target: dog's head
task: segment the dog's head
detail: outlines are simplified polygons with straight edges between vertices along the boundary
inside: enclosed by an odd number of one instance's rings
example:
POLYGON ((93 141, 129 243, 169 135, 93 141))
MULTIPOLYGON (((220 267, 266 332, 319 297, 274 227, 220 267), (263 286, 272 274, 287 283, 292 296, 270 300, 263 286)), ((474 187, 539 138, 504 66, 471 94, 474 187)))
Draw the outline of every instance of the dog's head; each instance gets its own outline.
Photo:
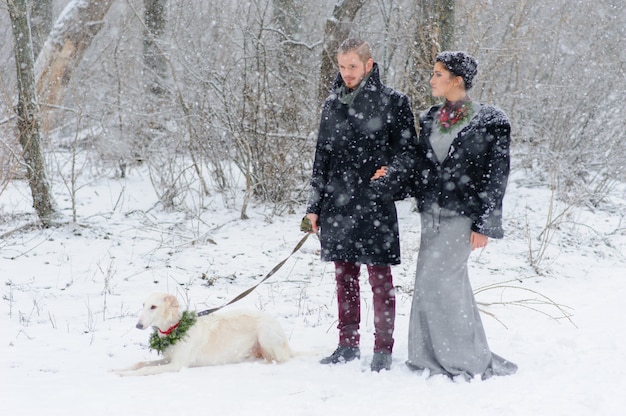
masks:
POLYGON ((149 296, 144 303, 143 308, 136 326, 139 329, 145 329, 149 327, 157 327, 162 330, 165 330, 174 324, 180 319, 179 304, 177 298, 173 295, 162 293, 154 293, 149 296))

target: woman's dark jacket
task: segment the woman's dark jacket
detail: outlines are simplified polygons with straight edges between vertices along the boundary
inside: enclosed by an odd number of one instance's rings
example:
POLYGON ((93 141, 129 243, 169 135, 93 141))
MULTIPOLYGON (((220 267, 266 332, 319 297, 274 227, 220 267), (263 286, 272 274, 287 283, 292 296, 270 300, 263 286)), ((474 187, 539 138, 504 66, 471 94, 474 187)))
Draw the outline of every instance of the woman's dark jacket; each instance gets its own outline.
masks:
POLYGON ((502 203, 507 183, 510 166, 509 148, 511 127, 508 118, 501 110, 489 105, 482 105, 477 115, 471 119, 469 125, 462 129, 452 143, 447 156, 441 163, 437 160, 430 142, 431 130, 434 124, 434 117, 441 106, 437 105, 422 113, 419 120, 420 129, 417 153, 412 161, 413 166, 409 168, 407 158, 397 161, 389 168, 387 178, 374 186, 376 190, 415 196, 419 212, 431 212, 433 206, 438 206, 468 217, 473 221, 472 230, 492 238, 503 238, 502 217, 502 203), (407 176, 401 172, 412 170, 412 174, 405 182, 403 190, 397 183, 407 176))
MULTIPOLYGON (((370 178, 379 167, 390 164, 394 154, 406 154, 414 152, 417 139, 412 111, 407 97, 382 84, 379 77, 378 67, 376 63, 364 85, 350 105, 342 103, 336 93, 331 93, 323 105, 311 182, 311 190, 306 212, 319 215, 320 236, 322 249, 321 258, 326 261, 348 261, 374 265, 395 264, 400 263, 400 253, 397 218, 394 202, 390 197, 377 197, 370 187, 370 178)), ((343 85, 343 79, 338 76, 331 91, 338 91, 343 85)))

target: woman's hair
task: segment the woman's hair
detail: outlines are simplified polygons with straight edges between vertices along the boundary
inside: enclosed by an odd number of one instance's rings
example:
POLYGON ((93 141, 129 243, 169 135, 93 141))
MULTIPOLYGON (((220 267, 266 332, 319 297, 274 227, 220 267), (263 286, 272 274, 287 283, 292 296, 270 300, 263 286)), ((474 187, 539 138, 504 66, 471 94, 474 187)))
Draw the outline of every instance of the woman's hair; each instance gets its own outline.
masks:
POLYGON ((351 52, 356 52, 363 63, 367 62, 371 58, 372 58, 370 46, 367 42, 361 39, 357 38, 349 38, 344 41, 339 47, 336 54, 345 54, 351 52))
POLYGON ((475 58, 461 51, 445 51, 440 53, 436 57, 436 62, 440 62, 453 74, 462 78, 464 83, 465 89, 468 90, 472 87, 474 78, 477 73, 478 64, 475 58))

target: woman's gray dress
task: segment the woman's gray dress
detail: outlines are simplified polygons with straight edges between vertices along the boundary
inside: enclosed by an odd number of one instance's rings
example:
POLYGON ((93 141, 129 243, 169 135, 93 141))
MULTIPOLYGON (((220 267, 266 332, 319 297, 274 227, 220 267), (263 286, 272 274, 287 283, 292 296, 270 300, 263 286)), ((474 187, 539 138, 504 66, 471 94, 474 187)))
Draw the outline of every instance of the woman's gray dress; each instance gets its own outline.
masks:
MULTIPOLYGON (((421 213, 421 241, 418 255, 414 293, 410 318, 407 365, 414 370, 430 370, 430 375, 441 374, 453 377, 462 376, 467 379, 479 376, 486 378, 491 376, 513 374, 518 367, 490 351, 469 278, 467 264, 471 251, 470 238, 472 219, 435 206, 430 211, 421 213)), ((452 138, 441 136, 438 132, 433 134, 433 148, 439 158, 444 158, 452 138)))
POLYGON ((449 212, 438 213, 421 214, 421 240, 418 258, 414 293, 410 320, 407 364, 412 368, 418 370, 429 369, 431 375, 442 374, 454 377, 460 375, 468 379, 480 375, 485 378, 495 375, 506 375, 514 373, 518 369, 516 365, 492 353, 489 348, 469 279, 467 263, 471 250, 470 242, 471 219, 449 212))

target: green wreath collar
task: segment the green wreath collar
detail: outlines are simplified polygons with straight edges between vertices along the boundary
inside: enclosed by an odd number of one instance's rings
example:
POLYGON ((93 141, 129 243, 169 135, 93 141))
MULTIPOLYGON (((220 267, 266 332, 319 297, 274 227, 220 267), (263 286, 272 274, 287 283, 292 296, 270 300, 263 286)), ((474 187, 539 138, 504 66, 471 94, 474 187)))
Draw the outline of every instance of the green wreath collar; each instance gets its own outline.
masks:
POLYGON ((155 350, 162 354, 165 349, 175 344, 186 336, 187 332, 194 324, 196 322, 197 316, 194 312, 184 311, 179 322, 164 332, 155 327, 149 341, 150 349, 155 350))

